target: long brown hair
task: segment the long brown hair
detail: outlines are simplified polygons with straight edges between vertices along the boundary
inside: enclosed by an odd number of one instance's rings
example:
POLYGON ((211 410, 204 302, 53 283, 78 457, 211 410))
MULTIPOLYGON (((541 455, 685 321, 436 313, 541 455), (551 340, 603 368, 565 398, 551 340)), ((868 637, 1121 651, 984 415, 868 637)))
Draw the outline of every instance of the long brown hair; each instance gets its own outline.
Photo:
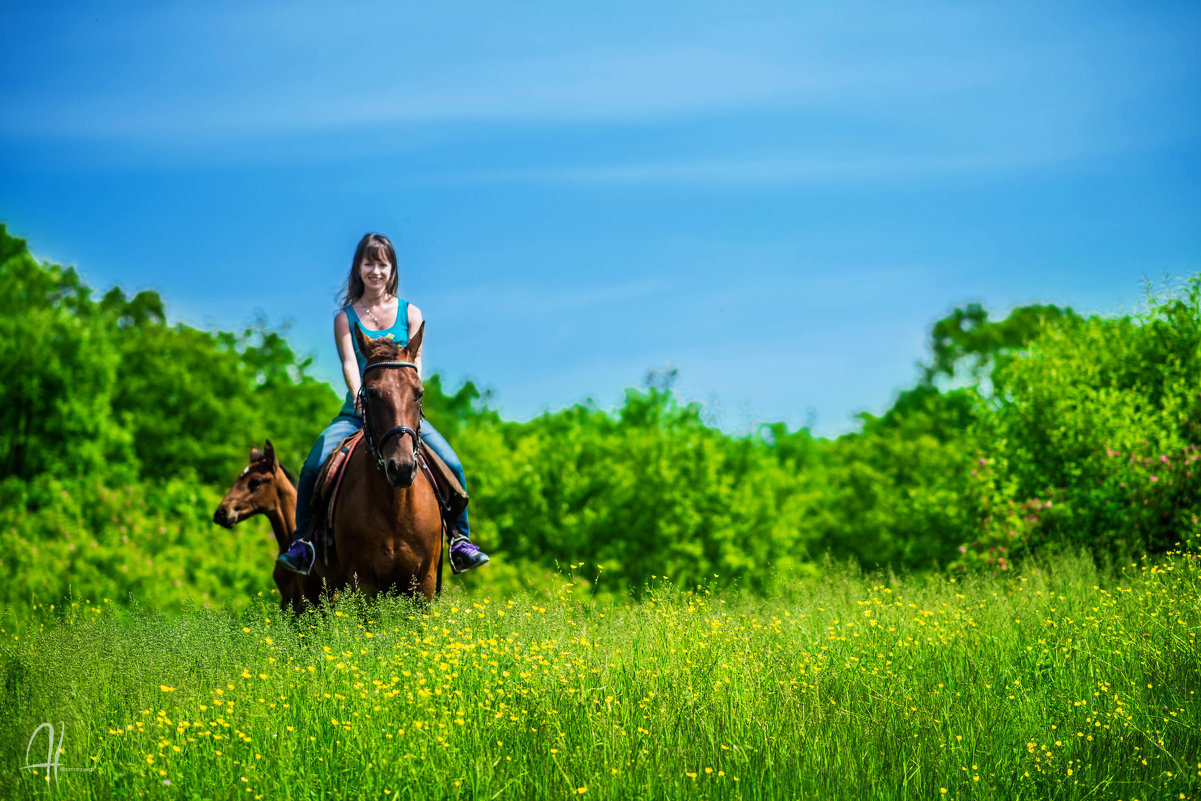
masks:
POLYGON ((389 238, 379 233, 368 233, 363 236, 356 248, 349 274, 346 289, 341 298, 341 305, 346 306, 358 300, 366 290, 361 275, 361 266, 366 259, 371 258, 388 261, 393 267, 386 290, 390 295, 397 296, 398 284, 398 268, 395 250, 389 238))

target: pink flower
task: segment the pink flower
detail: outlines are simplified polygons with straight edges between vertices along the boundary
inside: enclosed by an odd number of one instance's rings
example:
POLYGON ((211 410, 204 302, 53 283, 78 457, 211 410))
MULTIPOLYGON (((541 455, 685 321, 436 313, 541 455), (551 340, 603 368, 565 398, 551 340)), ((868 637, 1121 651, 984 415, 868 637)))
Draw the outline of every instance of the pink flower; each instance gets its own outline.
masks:
POLYGON ((1152 482, 1156 482, 1159 480, 1157 476, 1151 474, 1150 479, 1152 482))

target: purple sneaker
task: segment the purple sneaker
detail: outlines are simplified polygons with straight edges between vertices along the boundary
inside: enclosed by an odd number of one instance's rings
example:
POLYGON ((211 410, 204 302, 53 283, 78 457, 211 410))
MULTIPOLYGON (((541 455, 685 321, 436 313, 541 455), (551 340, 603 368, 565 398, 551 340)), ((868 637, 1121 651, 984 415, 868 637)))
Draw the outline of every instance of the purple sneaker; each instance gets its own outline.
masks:
POLYGON ((449 559, 454 575, 490 562, 490 557, 464 535, 458 534, 450 541, 450 550, 449 559))
POLYGON ((312 568, 316 557, 315 549, 311 543, 304 539, 296 537, 287 551, 277 557, 277 563, 291 571, 303 575, 308 575, 312 568))

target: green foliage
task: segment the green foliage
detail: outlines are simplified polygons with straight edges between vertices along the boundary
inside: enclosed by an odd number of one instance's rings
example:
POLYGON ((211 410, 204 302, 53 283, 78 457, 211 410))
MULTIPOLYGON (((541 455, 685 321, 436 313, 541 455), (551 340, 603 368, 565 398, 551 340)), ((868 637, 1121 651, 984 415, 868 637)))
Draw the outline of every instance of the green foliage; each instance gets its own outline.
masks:
POLYGON ((123 462, 128 453, 129 437, 112 425, 112 395, 119 359, 107 330, 96 322, 100 313, 74 270, 51 266, 40 268, 25 249, 22 241, 11 238, 0 223, 0 294, 7 299, 7 312, 0 317, 0 375, 4 375, 0 420, 0 473, 25 478, 54 469, 76 476, 102 469, 106 464, 123 462))
POLYGON ((1035 305, 1015 308, 1004 320, 990 322, 988 311, 977 302, 954 310, 946 317, 935 323, 931 332, 931 361, 923 367, 923 385, 932 385, 937 378, 953 379, 963 377, 977 384, 989 377, 996 379, 995 370, 999 370, 1015 357, 1049 325, 1081 319, 1070 308, 1062 309, 1053 305, 1035 305))
POLYGON ((967 430, 974 418, 979 398, 971 388, 943 393, 927 386, 902 394, 891 411, 878 418, 865 414, 862 432, 841 437, 827 446, 820 470, 809 472, 804 479, 814 503, 806 522, 819 549, 869 566, 888 565, 905 568, 926 568, 945 563, 961 541, 969 520, 961 499, 966 491, 973 440, 967 430))
POLYGON ((244 465, 248 447, 271 436, 281 453, 304 454, 321 422, 337 410, 337 397, 328 386, 306 375, 282 336, 258 324, 237 335, 166 325, 162 300, 152 291, 129 298, 117 287, 96 302, 74 269, 36 263, 23 244, 0 226, 0 293, 14 300, 0 319, 0 371, 5 377, 0 405, 0 564, 7 578, 0 586, 0 604, 20 608, 34 599, 59 599, 73 590, 125 602, 131 592, 162 608, 190 598, 240 606, 258 592, 271 592, 271 539, 262 532, 236 536, 222 548, 207 547, 211 537, 231 537, 211 524, 211 514, 229 482, 244 465))
POLYGON ((476 425, 499 422, 499 416, 487 406, 491 392, 481 392, 470 380, 452 394, 446 393, 441 375, 434 374, 423 382, 423 404, 424 416, 436 424, 440 433, 450 441, 455 441, 464 429, 476 425))
MULTIPOLYGON (((919 379, 880 417, 864 413, 860 430, 828 441, 778 423, 735 437, 705 425, 700 406, 679 403, 669 389, 675 372, 651 372, 644 392, 631 390, 614 413, 579 405, 522 423, 504 421, 488 406, 489 395, 470 382, 451 392, 437 375, 426 381, 425 413, 451 441, 466 465, 476 539, 495 557, 493 564, 456 580, 503 590, 535 586, 563 565, 588 565, 589 580, 576 583, 593 593, 639 592, 654 575, 688 588, 718 576, 763 593, 815 572, 823 555, 868 566, 914 571, 950 564, 996 570, 1046 549, 1090 548, 1103 561, 1166 548, 1197 533, 1201 505, 1201 277, 1151 300, 1144 315, 1089 319, 1055 306, 1021 307, 995 322, 981 305, 968 305, 933 325, 930 360, 919 379)), ((338 394, 306 373, 310 362, 291 351, 284 328, 273 330, 261 319, 239 332, 209 332, 167 323, 165 304, 154 291, 128 296, 116 286, 96 300, 74 269, 39 263, 0 225, 0 293, 14 300, 0 317, 0 470, 0 560, 14 578, 0 586, 0 602, 16 606, 84 586, 121 601, 130 591, 163 606, 196 596, 228 605, 270 588, 271 551, 264 521, 245 525, 247 547, 211 549, 200 544, 218 535, 208 515, 245 461, 247 449, 270 437, 283 462, 295 468, 339 405, 338 394)))
POLYGON ((1001 377, 1006 390, 976 425, 980 442, 985 443, 983 468, 987 474, 976 495, 980 535, 970 545, 975 553, 1011 547, 1027 548, 1050 544, 1087 547, 1117 559, 1149 550, 1162 551, 1194 533, 1201 510, 1201 472, 1193 468, 1201 438, 1201 394, 1201 277, 1195 277, 1174 293, 1149 299, 1149 309, 1137 317, 1066 319, 1044 329, 1025 355, 1006 364, 1001 377))
POLYGON ((242 608, 258 595, 274 591, 270 568, 275 543, 265 528, 246 527, 228 532, 213 525, 210 518, 222 494, 191 479, 170 478, 164 482, 109 486, 97 479, 59 479, 44 474, 26 483, 11 477, 0 484, 0 571, 7 577, 0 587, 0 604, 11 616, 34 605, 60 602, 68 595, 127 604, 132 594, 154 609, 178 609, 185 600, 242 608))
POLYGON ((522 424, 493 422, 468 429, 456 444, 465 463, 475 467, 470 478, 477 541, 496 546, 502 558, 565 564, 586 560, 602 564, 606 585, 635 589, 652 575, 671 577, 686 587, 720 574, 761 590, 771 582, 775 571, 791 571, 805 560, 805 544, 800 539, 800 505, 793 490, 797 479, 760 439, 733 439, 703 424, 697 405, 680 406, 670 393, 652 388, 645 392, 630 390, 617 417, 581 405, 522 424))
POLYGON ((116 483, 138 478, 158 481, 190 472, 207 484, 225 482, 240 467, 248 446, 270 435, 282 453, 304 455, 321 423, 337 410, 337 398, 327 385, 307 376, 281 334, 267 329, 262 321, 239 334, 202 332, 184 325, 167 326, 162 300, 147 290, 129 300, 119 288, 113 288, 97 303, 74 270, 36 263, 21 240, 10 237, 0 225, 0 292, 16 300, 0 318, 0 371, 6 376, 0 408, 0 462, 6 475, 28 480, 47 473, 59 478, 101 475, 116 483))

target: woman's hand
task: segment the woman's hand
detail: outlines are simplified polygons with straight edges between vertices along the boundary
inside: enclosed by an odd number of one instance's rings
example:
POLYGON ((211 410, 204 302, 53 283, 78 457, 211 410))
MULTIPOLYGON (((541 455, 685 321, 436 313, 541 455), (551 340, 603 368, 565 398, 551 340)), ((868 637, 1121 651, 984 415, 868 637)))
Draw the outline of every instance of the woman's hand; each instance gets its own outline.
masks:
POLYGON ((362 417, 364 413, 362 402, 362 392, 354 394, 354 411, 358 416, 362 417))

